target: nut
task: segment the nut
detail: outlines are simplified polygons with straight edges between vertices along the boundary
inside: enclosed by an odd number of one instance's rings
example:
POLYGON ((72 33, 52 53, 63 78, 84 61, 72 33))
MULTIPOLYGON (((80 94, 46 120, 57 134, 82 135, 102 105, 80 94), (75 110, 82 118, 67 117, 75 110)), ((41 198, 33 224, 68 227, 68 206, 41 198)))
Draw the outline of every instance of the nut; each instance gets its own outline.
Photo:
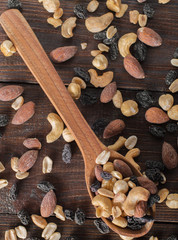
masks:
POLYGON ((43 0, 43 6, 48 12, 53 13, 60 7, 60 3, 59 0, 43 0))
POLYGON ((162 45, 162 39, 159 34, 155 32, 155 31, 151 29, 146 27, 142 27, 137 30, 137 35, 140 41, 141 41, 147 45, 153 47, 158 47, 158 46, 162 45))
POLYGON ((99 195, 95 196, 92 200, 92 204, 97 207, 101 207, 107 214, 108 212, 109 217, 111 215, 112 209, 112 203, 110 199, 106 197, 99 195))
POLYGON ((93 60, 92 62, 93 66, 100 70, 105 70, 108 66, 108 61, 106 57, 102 54, 98 54, 93 60))
POLYGON ((100 207, 96 207, 96 216, 97 218, 101 218, 102 216, 103 209, 100 207))
POLYGON ((174 99, 172 95, 168 94, 164 94, 160 96, 159 99, 159 104, 162 109, 166 111, 168 111, 172 106, 174 102, 174 99))
POLYGON ((120 150, 124 145, 124 144, 126 140, 127 139, 122 136, 120 136, 116 142, 112 145, 110 145, 109 144, 108 149, 116 151, 120 150))
POLYGON ((96 71, 96 70, 93 69, 89 69, 88 71, 90 75, 90 83, 96 87, 96 88, 99 87, 104 87, 108 85, 112 80, 113 79, 113 75, 114 75, 112 71, 109 71, 104 73, 100 76, 99 77, 96 71))
POLYGON ((103 171, 105 171, 111 173, 113 170, 114 172, 114 166, 112 162, 108 162, 104 164, 103 167, 103 171))
POLYGON ((73 77, 72 82, 72 83, 76 83, 76 84, 80 85, 81 89, 85 89, 86 88, 86 84, 83 79, 82 79, 79 77, 73 77))
POLYGON ((137 59, 130 54, 128 54, 124 59, 124 67, 127 72, 133 77, 137 79, 141 79, 145 78, 145 74, 140 64, 137 59))
POLYGON ((8 181, 5 179, 0 179, 0 189, 4 188, 4 187, 8 186, 8 181))
POLYGON ((104 188, 101 188, 97 190, 98 193, 103 196, 110 198, 114 198, 114 193, 111 191, 104 188))
POLYGON ((61 29, 61 33, 64 38, 69 38, 73 37, 73 30, 76 26, 76 22, 77 18, 75 17, 71 17, 67 19, 62 25, 61 29))
POLYGON ((66 47, 61 47, 57 48, 52 51, 51 50, 50 56, 51 60, 56 63, 59 63, 64 62, 72 58, 76 53, 78 49, 77 46, 64 46, 66 47))
POLYGON ((140 218, 146 215, 147 209, 147 202, 145 201, 139 201, 136 206, 135 209, 134 217, 139 218, 140 218))
POLYGON ((62 17, 63 13, 63 9, 61 8, 59 8, 54 12, 53 17, 55 19, 60 19, 62 17))
POLYGON ((148 239, 151 240, 158 240, 158 238, 153 236, 152 236, 148 239))
POLYGON ((122 217, 120 217, 113 219, 112 222, 114 224, 117 226, 121 227, 122 228, 126 228, 127 226, 127 222, 126 218, 122 217))
POLYGON ((125 100, 121 106, 121 111, 123 115, 129 117, 137 114, 139 110, 138 108, 138 104, 133 100, 127 100, 126 102, 125 100))
POLYGON ((178 79, 174 80, 176 81, 173 81, 169 88, 169 90, 173 93, 174 93, 178 92, 178 79))
POLYGON ((112 100, 115 107, 117 108, 121 108, 122 102, 123 104, 123 99, 122 94, 118 89, 112 100))
POLYGON ((43 237, 41 238, 44 238, 48 240, 51 236, 56 230, 57 229, 57 225, 56 224, 51 222, 52 223, 48 223, 48 224, 43 231, 41 236, 43 237))
POLYGON ((163 184, 167 183, 166 182, 166 177, 161 171, 160 175, 162 176, 162 179, 160 183, 163 184))
POLYGON ((51 125, 52 129, 48 135, 47 134, 46 139, 47 143, 51 143, 55 141, 60 137, 62 133, 64 128, 64 124, 61 118, 55 113, 50 113, 49 115, 48 113, 47 119, 48 121, 51 125))
POLYGON ((134 11, 129 11, 129 17, 130 23, 137 24, 139 15, 139 12, 136 10, 132 10, 134 11))
POLYGON ((138 22, 140 27, 145 27, 147 23, 147 18, 148 20, 147 15, 143 14, 139 14, 138 18, 138 22))
POLYGON ((93 0, 89 2, 87 6, 87 11, 90 12, 95 12, 97 9, 99 5, 99 2, 97 0, 93 0))
POLYGON ((109 47, 102 43, 99 43, 98 45, 98 49, 102 52, 109 52, 109 47))
POLYGON ((27 231, 25 227, 23 226, 19 226, 15 228, 15 231, 18 238, 25 239, 27 236, 27 231))
POLYGON ((13 55, 16 51, 16 50, 12 42, 8 40, 7 40, 3 41, 3 42, 0 47, 1 51, 2 52, 4 56, 8 57, 13 55))
MULTIPOLYGON (((55 209, 57 200, 56 197, 56 196, 53 190, 49 190, 51 191, 47 192, 43 199, 41 203, 40 209, 41 215, 42 217, 46 218, 52 215, 55 209)), ((47 224, 46 228, 48 226, 47 224)))
POLYGON ((159 108, 155 107, 152 107, 148 109, 145 114, 145 118, 148 122, 152 123, 159 124, 165 123, 169 121, 169 118, 165 112, 159 108))
POLYGON ((113 21, 114 15, 110 12, 109 12, 105 14, 100 16, 101 17, 89 17, 89 18, 85 20, 85 25, 88 30, 89 31, 93 33, 96 33, 102 31, 108 27, 111 23, 113 21))
POLYGON ((119 134, 120 133, 125 129, 125 125, 124 121, 120 119, 118 119, 111 121, 105 128, 103 134, 103 138, 107 139, 108 138, 112 137, 119 134))
POLYGON ((118 192, 127 193, 129 188, 127 182, 126 182, 123 180, 118 180, 114 185, 113 190, 114 194, 117 194, 118 192))
POLYGON ((113 187, 116 181, 116 178, 113 178, 109 180, 102 180, 102 184, 101 187, 107 189, 111 191, 113 191, 113 187))
POLYGON ((155 183, 145 176, 141 176, 137 178, 138 181, 141 187, 143 187, 148 190, 151 194, 156 194, 157 192, 157 188, 155 183))
POLYGON ((125 157, 136 169, 140 171, 141 169, 139 165, 135 162, 133 158, 139 156, 140 154, 140 149, 139 148, 135 148, 127 152, 127 155, 126 153, 125 157))
POLYGON ((118 29, 113 26, 111 26, 107 29, 106 33, 106 37, 109 39, 110 39, 116 34, 117 30, 118 29))
POLYGON ((23 105, 24 101, 24 98, 22 96, 18 97, 12 104, 11 107, 15 110, 21 109, 19 108, 23 105))
POLYGON ((18 168, 19 158, 15 157, 12 157, 11 160, 11 167, 13 171, 18 172, 18 168))
POLYGON ((2 162, 0 162, 0 173, 4 171, 5 169, 4 164, 3 166, 2 162))
POLYGON ((56 19, 52 17, 50 17, 47 19, 47 23, 51 25, 55 28, 56 28, 62 25, 62 20, 60 19, 56 19))
POLYGON ((65 221, 65 216, 63 211, 63 207, 59 205, 56 205, 56 207, 54 211, 54 213, 58 219, 63 220, 61 221, 65 221))
POLYGON ((41 149, 41 142, 36 138, 28 138, 24 140, 23 144, 26 148, 31 149, 41 149))
POLYGON ((46 219, 45 219, 42 217, 38 215, 33 214, 32 216, 31 214, 31 218, 34 224, 38 227, 42 229, 43 229, 47 226, 47 222, 46 219))
POLYGON ((132 240, 133 238, 134 237, 130 237, 119 234, 120 238, 124 240, 132 240))
POLYGON ((125 147, 130 150, 131 149, 133 149, 137 143, 138 138, 135 136, 133 135, 129 137, 125 142, 125 147))
POLYGON ((5 231, 5 240, 17 240, 17 238, 16 233, 14 229, 10 229, 10 230, 5 231))
POLYGON ((61 238, 61 234, 58 232, 54 232, 56 233, 53 233, 49 239, 50 240, 59 240, 61 238))
POLYGON ((120 12, 121 6, 121 0, 107 0, 106 3, 106 5, 108 9, 117 13, 118 12, 120 12))
POLYGON ((43 160, 42 166, 42 170, 43 174, 50 173, 51 173, 53 165, 53 163, 52 159, 50 159, 47 155, 43 160))
POLYGON ((99 50, 92 50, 91 52, 91 56, 95 57, 103 52, 99 50))
POLYGON ((68 91, 73 99, 79 99, 81 95, 81 86, 79 84, 75 83, 70 83, 68 87, 68 91))
MULTIPOLYGON (((83 51, 84 50, 86 49, 88 44, 86 43, 81 43, 81 47, 83 51)), ((94 1, 95 1, 96 0, 94 0, 94 1)))
POLYGON ((103 169, 101 165, 96 165, 95 168, 95 175, 97 180, 101 182, 103 179, 101 176, 101 174, 103 171, 103 169))
POLYGON ((112 171, 111 173, 113 177, 115 177, 117 179, 122 180, 123 178, 123 177, 121 173, 117 171, 112 171))
POLYGON ((118 206, 113 206, 112 209, 112 214, 113 218, 117 218, 121 216, 122 212, 121 208, 118 206))
POLYGON ((174 105, 169 111, 168 109, 168 115, 170 119, 178 121, 178 105, 174 105))
POLYGON ((0 100, 3 101, 10 101, 16 98, 22 94, 24 90, 24 88, 20 86, 14 85, 10 85, 2 87, 0 89, 0 100))
POLYGON ((158 3, 163 4, 165 4, 171 1, 169 0, 158 0, 158 3))
POLYGON ((137 35, 134 33, 128 33, 124 35, 119 39, 118 44, 118 48, 120 53, 122 57, 126 57, 129 53, 130 55, 130 49, 131 45, 135 43, 137 39, 137 35))
POLYGON ((162 146, 162 158, 163 162, 167 169, 173 169, 177 167, 178 163, 178 155, 176 151, 169 143, 165 142, 164 142, 162 146))
POLYGON ((105 163, 109 160, 110 156, 110 151, 107 151, 106 150, 102 151, 97 157, 95 161, 96 163, 97 164, 101 164, 102 165, 107 164, 105 163))
POLYGON ((22 172, 18 171, 15 176, 16 176, 17 179, 21 180, 27 178, 29 176, 29 172, 22 172))
POLYGON ((172 209, 178 209, 178 201, 174 200, 167 200, 166 203, 167 206, 172 209))
POLYGON ((160 201, 159 199, 158 203, 162 203, 167 197, 169 193, 169 190, 165 188, 164 188, 160 190, 159 189, 158 196, 160 197, 160 201))
POLYGON ((115 159, 114 162, 114 166, 115 170, 119 171, 123 176, 125 179, 125 177, 129 177, 133 175, 133 173, 131 169, 128 165, 128 163, 127 165, 124 161, 117 159, 115 159))
POLYGON ((74 136, 72 134, 68 129, 69 128, 65 128, 63 131, 62 135, 65 141, 69 143, 70 142, 74 141, 74 136))
POLYGON ((128 185, 131 189, 132 188, 136 187, 136 184, 134 182, 130 181, 128 181, 128 185))
POLYGON ((175 194, 170 194, 167 196, 167 200, 173 200, 178 201, 178 193, 173 193, 175 194))
POLYGON ((36 150, 30 150, 28 151, 21 156, 18 162, 18 170, 23 173, 27 171, 31 168, 32 168, 36 161, 38 156, 38 151, 36 150))
POLYGON ((171 59, 171 64, 176 67, 178 67, 178 59, 171 59))
POLYGON ((113 204, 114 206, 118 206, 122 207, 122 205, 125 201, 126 199, 126 195, 124 193, 120 192, 118 192, 115 196, 113 200, 113 204))
POLYGON ((103 103, 107 103, 111 101, 117 90, 117 87, 116 82, 113 82, 109 84, 102 90, 100 97, 100 101, 103 103))
POLYGON ((115 13, 115 17, 118 18, 119 18, 123 17, 128 8, 128 5, 126 4, 121 4, 121 7, 119 12, 115 13))

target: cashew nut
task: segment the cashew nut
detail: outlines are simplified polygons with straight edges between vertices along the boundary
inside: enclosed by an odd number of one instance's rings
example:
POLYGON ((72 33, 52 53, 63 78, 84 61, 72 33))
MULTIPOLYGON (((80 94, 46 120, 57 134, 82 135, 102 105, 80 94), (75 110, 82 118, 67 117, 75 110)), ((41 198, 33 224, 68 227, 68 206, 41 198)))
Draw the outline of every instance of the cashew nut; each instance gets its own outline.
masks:
POLYGON ((92 200, 92 204, 97 207, 101 207, 105 212, 109 214, 110 217, 112 210, 112 202, 109 198, 99 195, 95 196, 92 200))
POLYGON ((76 22, 77 18, 75 17, 71 17, 67 19, 62 25, 61 29, 61 33, 64 38, 69 38, 73 37, 73 30, 76 26, 76 22))
POLYGON ((52 126, 52 130, 51 131, 46 137, 46 139, 47 143, 51 143, 55 141, 60 137, 62 133, 64 128, 64 124, 61 118, 55 113, 50 113, 47 118, 47 119, 51 125, 52 126))
POLYGON ((110 145, 107 147, 111 150, 117 151, 122 147, 123 147, 126 140, 127 139, 122 136, 120 136, 118 140, 112 145, 110 145))
POLYGON ((136 187, 130 190, 124 203, 123 204, 123 209, 125 213, 129 216, 133 216, 135 212, 135 208, 136 206, 139 201, 148 201, 148 199, 150 195, 149 191, 146 189, 142 187, 136 187))
POLYGON ((85 25, 88 30, 89 31, 93 33, 96 33, 102 31, 108 27, 111 23, 112 22, 114 17, 113 13, 109 12, 105 14, 100 16, 101 17, 89 17, 89 18, 85 20, 85 25))
POLYGON ((90 79, 90 83, 96 87, 96 88, 99 87, 104 87, 108 85, 113 79, 113 75, 114 75, 112 71, 109 71, 102 74, 104 75, 98 76, 98 75, 96 71, 97 70, 91 69, 88 70, 88 71, 90 75, 91 81, 90 79))
POLYGON ((124 35, 119 39, 118 44, 119 51, 122 57, 126 57, 129 53, 130 55, 130 46, 134 43, 135 43, 137 39, 137 35, 134 33, 128 33, 124 35))

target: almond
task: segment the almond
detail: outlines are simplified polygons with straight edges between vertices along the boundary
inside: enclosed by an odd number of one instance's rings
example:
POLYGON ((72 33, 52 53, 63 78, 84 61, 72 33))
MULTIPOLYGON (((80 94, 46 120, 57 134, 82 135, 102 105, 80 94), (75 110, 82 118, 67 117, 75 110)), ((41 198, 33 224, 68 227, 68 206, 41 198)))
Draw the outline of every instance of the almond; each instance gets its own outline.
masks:
POLYGON ((24 140, 23 144, 26 148, 31 149, 41 149, 41 145, 40 141, 36 138, 28 138, 24 140))
POLYGON ((116 94, 117 88, 116 82, 113 82, 109 84, 102 90, 100 97, 100 101, 103 103, 107 103, 110 102, 115 94, 116 94))
POLYGON ((149 46, 153 47, 157 47, 161 45, 162 43, 162 39, 158 33, 157 33, 153 30, 147 27, 142 27, 137 30, 137 35, 139 40, 149 46))
POLYGON ((68 60, 73 57, 76 53, 78 49, 77 46, 67 46, 65 47, 60 47, 55 49, 50 53, 50 57, 53 62, 58 63, 64 62, 68 60))
POLYGON ((120 172, 123 176, 124 178, 129 177, 133 175, 133 173, 131 169, 124 161, 117 159, 115 160, 114 161, 114 166, 115 170, 120 172))
POLYGON ((36 150, 30 150, 23 154, 19 160, 18 166, 18 170, 21 172, 25 172, 29 170, 31 168, 32 168, 36 161, 38 156, 38 151, 36 150))
POLYGON ((5 86, 1 88, 0 89, 0 100, 3 101, 10 101, 16 98, 22 94, 24 90, 24 88, 20 86, 14 85, 7 85, 9 86, 5 86))
POLYGON ((23 123, 27 121, 34 115, 35 111, 35 102, 34 104, 31 100, 30 102, 28 102, 23 105, 22 106, 16 113, 13 118, 12 120, 12 124, 17 125, 23 124, 23 123))
POLYGON ((95 175, 97 180, 101 182, 103 179, 101 176, 101 174, 103 171, 103 169, 101 165, 96 165, 95 168, 95 175))
POLYGON ((143 176, 141 176, 137 178, 138 181, 141 187, 143 187, 148 190, 151 194, 156 194, 157 192, 157 187, 155 183, 148 178, 143 176))
POLYGON ((169 117, 168 116, 164 111, 159 108, 155 107, 152 107, 150 108, 146 111, 145 116, 146 120, 151 123, 160 124, 165 123, 169 121, 169 117))
POLYGON ((147 202, 145 201, 139 201, 136 206, 135 208, 134 217, 139 218, 140 218, 146 215, 147 209, 147 202))
POLYGON ((41 203, 40 210, 41 216, 45 218, 46 218, 52 215, 55 209, 57 200, 56 197, 56 196, 53 190, 50 190, 44 197, 41 203))
POLYGON ((164 142, 162 146, 162 158, 163 162, 167 169, 172 169, 177 167, 178 163, 178 155, 176 151, 169 143, 165 142, 164 142))
POLYGON ((124 121, 120 119, 116 119, 116 120, 111 121, 106 127, 103 134, 103 138, 109 138, 119 134, 120 133, 124 130, 125 126, 125 125, 124 121))
POLYGON ((143 70, 140 64, 137 59, 130 54, 128 54, 124 59, 124 67, 127 72, 133 77, 137 79, 141 79, 145 78, 145 75, 143 70))

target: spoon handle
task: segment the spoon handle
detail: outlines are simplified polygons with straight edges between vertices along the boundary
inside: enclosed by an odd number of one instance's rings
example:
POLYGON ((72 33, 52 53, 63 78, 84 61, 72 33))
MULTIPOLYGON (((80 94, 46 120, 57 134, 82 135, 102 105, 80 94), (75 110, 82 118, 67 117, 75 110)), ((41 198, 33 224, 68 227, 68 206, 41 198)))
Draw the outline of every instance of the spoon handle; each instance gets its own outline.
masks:
MULTIPOLYGON (((0 17, 0 22, 3 28, 11 40, 14 44, 17 50, 24 61, 43 90, 46 94, 58 113, 61 117, 66 125, 72 133, 81 151, 84 159, 86 155, 94 155, 89 157, 95 157, 101 152, 101 147, 102 145, 98 139, 89 126, 71 97, 66 89, 66 88, 51 62, 45 52, 33 31, 23 16, 19 11, 15 9, 11 9, 4 12, 0 17)), ((91 163, 87 163, 87 166, 91 163)), ((92 162, 91 166, 93 166, 92 162)))

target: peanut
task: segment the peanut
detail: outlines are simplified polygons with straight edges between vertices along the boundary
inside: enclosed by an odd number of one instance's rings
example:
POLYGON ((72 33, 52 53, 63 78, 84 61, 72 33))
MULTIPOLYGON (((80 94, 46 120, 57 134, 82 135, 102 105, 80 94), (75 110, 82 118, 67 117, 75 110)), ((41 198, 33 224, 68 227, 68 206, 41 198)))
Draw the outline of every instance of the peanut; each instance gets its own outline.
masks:
POLYGON ((137 114, 139 110, 138 108, 138 104, 133 100, 128 100, 124 102, 123 102, 121 106, 121 111, 123 115, 129 117, 137 114))

